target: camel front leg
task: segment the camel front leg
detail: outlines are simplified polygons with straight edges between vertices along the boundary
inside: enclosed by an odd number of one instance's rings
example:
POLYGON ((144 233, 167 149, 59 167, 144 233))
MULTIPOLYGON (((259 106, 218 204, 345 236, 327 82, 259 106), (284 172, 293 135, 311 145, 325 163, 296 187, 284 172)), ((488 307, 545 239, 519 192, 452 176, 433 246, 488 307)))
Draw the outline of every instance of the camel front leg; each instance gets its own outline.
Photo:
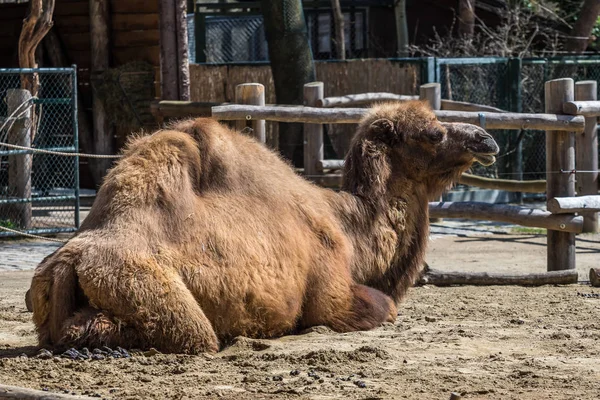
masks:
POLYGON ((106 312, 120 322, 128 330, 132 328, 143 338, 143 342, 160 350, 167 352, 197 354, 203 352, 217 352, 219 348, 218 341, 210 322, 176 271, 172 268, 160 265, 152 258, 141 258, 129 257, 101 267, 94 265, 78 267, 78 273, 80 284, 92 307, 106 312))
POLYGON ((301 323, 301 328, 306 328, 317 325, 326 325, 338 332, 344 332, 364 330, 368 330, 378 327, 384 322, 395 322, 397 315, 397 309, 392 299, 381 291, 364 285, 354 283, 347 273, 338 274, 332 273, 326 277, 322 277, 313 284, 309 285, 310 289, 306 296, 301 323))

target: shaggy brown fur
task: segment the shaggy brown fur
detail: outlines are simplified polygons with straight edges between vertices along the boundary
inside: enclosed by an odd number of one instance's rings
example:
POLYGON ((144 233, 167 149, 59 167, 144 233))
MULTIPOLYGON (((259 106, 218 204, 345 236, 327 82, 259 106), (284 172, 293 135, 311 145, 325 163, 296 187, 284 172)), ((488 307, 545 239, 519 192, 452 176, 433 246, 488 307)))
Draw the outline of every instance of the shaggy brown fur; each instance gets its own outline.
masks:
POLYGON ((428 197, 443 190, 477 159, 490 162, 499 148, 482 129, 466 124, 441 124, 423 103, 381 105, 373 109, 361 123, 346 161, 343 192, 339 193, 317 187, 296 175, 293 169, 260 144, 209 119, 189 120, 132 142, 117 165, 109 172, 92 208, 77 235, 38 266, 31 287, 31 299, 40 345, 57 347, 106 345, 141 348, 153 346, 163 351, 190 353, 214 351, 235 336, 274 337, 315 325, 327 325, 339 332, 369 329, 396 318, 395 302, 399 302, 420 271, 428 232, 428 197))

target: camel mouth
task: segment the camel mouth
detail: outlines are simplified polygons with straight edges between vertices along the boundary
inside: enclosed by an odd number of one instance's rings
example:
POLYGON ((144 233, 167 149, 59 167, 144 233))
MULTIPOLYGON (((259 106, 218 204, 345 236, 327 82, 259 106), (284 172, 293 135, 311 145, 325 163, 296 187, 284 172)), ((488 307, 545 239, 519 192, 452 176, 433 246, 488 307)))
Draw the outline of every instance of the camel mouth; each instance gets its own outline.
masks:
POLYGON ((496 159, 494 155, 492 154, 473 154, 474 159, 478 162, 484 166, 489 166, 495 163, 496 159))

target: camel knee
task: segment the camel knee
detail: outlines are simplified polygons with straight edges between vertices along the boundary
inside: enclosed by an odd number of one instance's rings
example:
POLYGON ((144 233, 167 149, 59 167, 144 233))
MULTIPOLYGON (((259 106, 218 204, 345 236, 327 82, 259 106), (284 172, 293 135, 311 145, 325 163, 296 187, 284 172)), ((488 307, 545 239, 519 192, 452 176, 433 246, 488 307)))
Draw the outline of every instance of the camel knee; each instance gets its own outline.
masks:
MULTIPOLYGON (((212 326, 193 296, 177 274, 169 269, 157 266, 155 261, 148 260, 143 264, 122 264, 109 276, 100 279, 96 276, 88 276, 85 270, 79 273, 81 287, 92 305, 108 313, 116 320, 137 332, 142 343, 151 343, 153 347, 165 352, 197 354, 197 353, 218 351, 218 341, 212 326)), ((100 329, 91 333, 100 335, 107 329, 100 329)))

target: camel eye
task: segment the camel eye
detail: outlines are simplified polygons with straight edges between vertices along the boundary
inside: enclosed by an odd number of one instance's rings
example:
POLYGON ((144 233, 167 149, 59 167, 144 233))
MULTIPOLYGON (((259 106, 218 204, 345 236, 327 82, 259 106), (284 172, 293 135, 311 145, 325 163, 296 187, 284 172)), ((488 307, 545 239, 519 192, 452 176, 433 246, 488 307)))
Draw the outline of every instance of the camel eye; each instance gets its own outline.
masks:
POLYGON ((445 132, 441 129, 437 128, 439 127, 431 126, 433 127, 429 127, 422 131, 422 136, 429 142, 433 144, 436 144, 441 142, 444 138, 445 132))

